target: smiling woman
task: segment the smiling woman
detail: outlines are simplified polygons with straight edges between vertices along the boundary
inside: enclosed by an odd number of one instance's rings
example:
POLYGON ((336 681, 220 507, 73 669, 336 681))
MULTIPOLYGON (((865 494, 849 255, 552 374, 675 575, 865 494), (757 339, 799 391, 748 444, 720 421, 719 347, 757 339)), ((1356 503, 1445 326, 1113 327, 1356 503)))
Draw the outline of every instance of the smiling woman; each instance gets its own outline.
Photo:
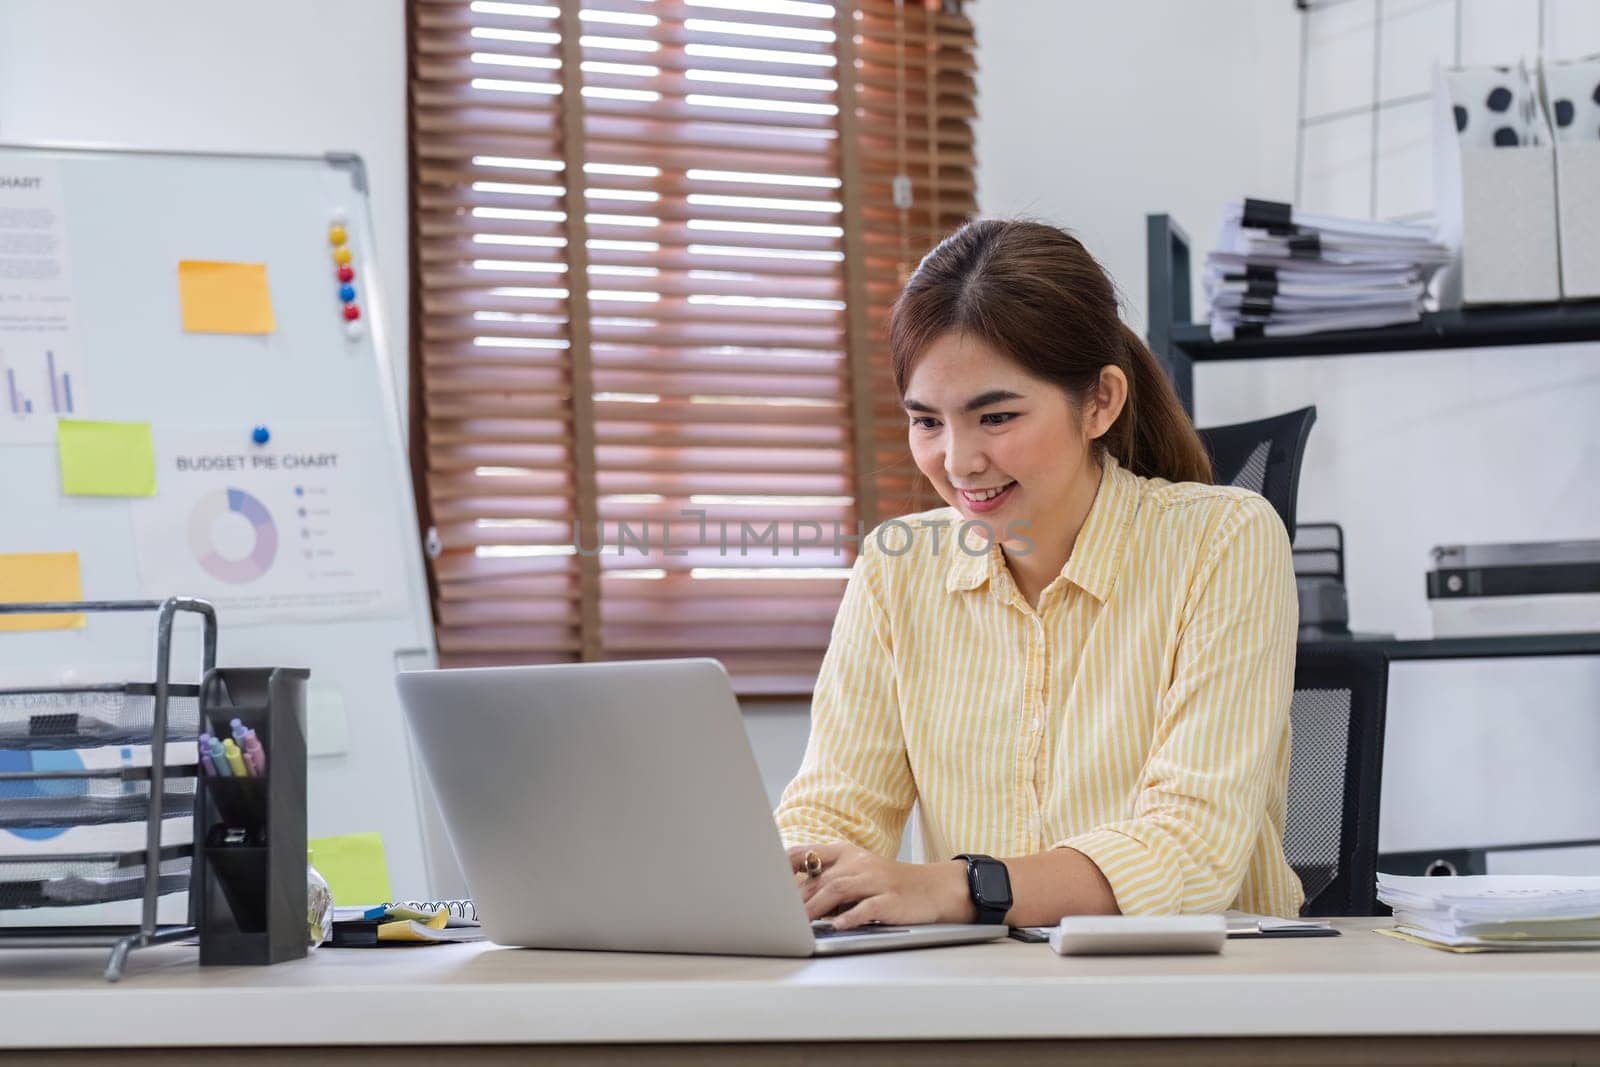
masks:
POLYGON ((1001 921, 1034 926, 1081 912, 1210 912, 1231 908, 1293 916, 1302 890, 1282 850, 1297 601, 1286 531, 1269 503, 1246 490, 1211 486, 1208 458, 1151 353, 1119 319, 1112 282, 1075 237, 1039 223, 986 221, 968 224, 931 251, 908 281, 891 317, 891 346, 914 461, 949 506, 896 520, 915 533, 907 550, 890 555, 869 538, 850 578, 814 697, 812 730, 805 760, 776 814, 797 865, 810 846, 823 865, 799 883, 810 914, 845 929, 863 922, 1001 921), (926 865, 892 861, 912 804, 920 808, 926 865), (993 535, 976 553, 963 542, 974 527, 993 535))

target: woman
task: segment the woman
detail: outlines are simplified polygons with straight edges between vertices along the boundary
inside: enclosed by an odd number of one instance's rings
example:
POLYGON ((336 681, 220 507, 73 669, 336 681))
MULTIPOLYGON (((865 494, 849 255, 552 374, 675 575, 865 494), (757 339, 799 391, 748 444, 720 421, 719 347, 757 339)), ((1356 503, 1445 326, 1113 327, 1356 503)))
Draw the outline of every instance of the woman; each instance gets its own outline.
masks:
POLYGON ((1012 925, 1050 925, 1067 913, 1203 913, 1231 908, 1288 916, 1298 913, 1302 890, 1282 851, 1297 601, 1286 529, 1260 495, 1211 484, 1208 457, 1152 354, 1120 320, 1110 279, 1074 237, 1043 224, 987 220, 966 225, 930 252, 907 283, 890 320, 893 364, 915 462, 949 506, 904 519, 862 543, 815 690, 811 736, 803 764, 775 812, 810 916, 847 930, 865 923, 1004 921, 1012 925), (904 825, 916 801, 927 863, 894 862, 904 825))

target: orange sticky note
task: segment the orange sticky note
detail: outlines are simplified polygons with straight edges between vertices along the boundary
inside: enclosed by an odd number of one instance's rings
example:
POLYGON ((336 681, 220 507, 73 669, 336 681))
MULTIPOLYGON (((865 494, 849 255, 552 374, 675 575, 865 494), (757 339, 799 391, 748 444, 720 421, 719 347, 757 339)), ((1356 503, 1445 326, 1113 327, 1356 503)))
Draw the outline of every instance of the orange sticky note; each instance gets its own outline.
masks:
MULTIPOLYGON (((78 554, 74 552, 0 554, 0 603, 64 602, 82 600, 82 593, 78 554)), ((25 631, 83 629, 86 617, 82 614, 0 614, 0 631, 25 631)))
POLYGON ((271 334, 275 328, 265 264, 215 261, 179 261, 178 278, 183 329, 188 332, 247 334, 271 334))

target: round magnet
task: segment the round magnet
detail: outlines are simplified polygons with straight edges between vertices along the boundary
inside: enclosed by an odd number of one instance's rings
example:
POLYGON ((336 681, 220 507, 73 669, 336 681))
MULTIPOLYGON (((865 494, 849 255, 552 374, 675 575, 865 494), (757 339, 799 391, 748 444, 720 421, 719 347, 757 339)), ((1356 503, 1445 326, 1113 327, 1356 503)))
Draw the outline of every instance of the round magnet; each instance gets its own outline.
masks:
POLYGON ((344 284, 340 286, 339 295, 342 302, 349 303, 355 300, 356 296, 356 291, 354 286, 350 284, 344 284))
POLYGON ((348 321, 354 321, 360 318, 360 312, 358 306, 352 303, 344 305, 343 312, 344 318, 348 321))
POLYGON ((333 257, 336 263, 342 264, 347 264, 351 261, 352 255, 347 245, 341 245, 334 250, 333 257))
POLYGON ((335 224, 330 226, 329 231, 329 237, 330 243, 336 246, 343 245, 347 239, 346 229, 341 225, 335 224))
POLYGON ((360 321, 348 321, 345 327, 347 338, 353 341, 360 340, 364 334, 364 323, 360 321))
POLYGON ((336 208, 330 212, 329 221, 331 226, 343 226, 347 224, 348 218, 347 211, 343 208, 336 208))
POLYGON ((258 445, 265 445, 270 439, 270 433, 268 428, 263 425, 258 425, 252 430, 251 439, 258 445))
POLYGON ((347 264, 343 264, 338 267, 336 274, 338 279, 342 283, 348 283, 354 280, 355 273, 352 267, 347 264))

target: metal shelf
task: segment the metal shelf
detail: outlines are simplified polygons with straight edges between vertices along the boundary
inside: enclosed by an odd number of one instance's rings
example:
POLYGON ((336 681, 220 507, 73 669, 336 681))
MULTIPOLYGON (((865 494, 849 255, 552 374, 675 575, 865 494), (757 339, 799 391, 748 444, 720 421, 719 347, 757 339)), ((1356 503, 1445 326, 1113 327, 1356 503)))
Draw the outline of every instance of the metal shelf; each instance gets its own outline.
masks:
POLYGON ((1440 349, 1589 341, 1600 338, 1600 300, 1580 303, 1446 311, 1424 314, 1421 323, 1361 330, 1332 332, 1289 338, 1255 338, 1215 343, 1206 324, 1176 324, 1171 328, 1170 343, 1196 361, 1206 361, 1361 354, 1440 349))
POLYGON ((1292 338, 1255 338, 1225 342, 1212 341, 1207 324, 1192 322, 1190 241, 1186 233, 1166 214, 1147 215, 1149 343, 1173 382, 1186 411, 1193 413, 1192 366, 1194 362, 1389 353, 1424 350, 1600 341, 1600 301, 1445 311, 1425 314, 1418 324, 1360 330, 1322 333, 1292 338))
POLYGON ((1600 655, 1600 632, 1581 633, 1416 639, 1401 639, 1390 636, 1357 633, 1349 636, 1325 636, 1300 640, 1299 647, 1317 650, 1337 649, 1355 644, 1383 651, 1390 661, 1502 658, 1572 655, 1600 655))

